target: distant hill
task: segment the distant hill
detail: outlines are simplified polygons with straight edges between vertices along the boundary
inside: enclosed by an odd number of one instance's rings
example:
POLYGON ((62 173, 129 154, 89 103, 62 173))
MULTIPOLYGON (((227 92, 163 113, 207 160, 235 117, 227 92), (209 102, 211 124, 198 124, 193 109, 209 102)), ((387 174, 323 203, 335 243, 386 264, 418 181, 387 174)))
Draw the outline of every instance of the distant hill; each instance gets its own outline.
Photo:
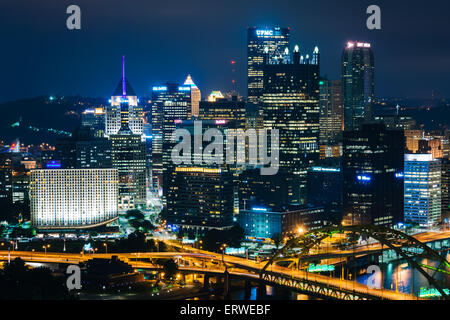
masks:
POLYGON ((100 106, 105 103, 104 99, 98 98, 86 98, 77 96, 73 97, 41 97, 14 101, 0 104, 0 110, 1 114, 0 121, 0 139, 7 143, 11 142, 18 137, 22 143, 29 144, 39 144, 43 142, 53 144, 58 138, 63 136, 48 131, 48 129, 62 130, 70 132, 80 123, 81 113, 84 109, 95 106, 100 106), (30 130, 30 126, 34 128, 30 130))
POLYGON ((395 114, 396 109, 395 107, 398 103, 401 107, 400 115, 411 115, 416 121, 418 127, 427 130, 439 130, 450 129, 450 102, 446 99, 436 101, 415 99, 416 100, 408 99, 385 99, 385 105, 377 104, 375 109, 375 113, 388 113, 395 114))
POLYGON ((408 112, 417 122, 417 126, 423 125, 423 128, 427 130, 437 130, 450 129, 450 107, 446 106, 441 106, 427 109, 419 109, 409 110, 408 112))

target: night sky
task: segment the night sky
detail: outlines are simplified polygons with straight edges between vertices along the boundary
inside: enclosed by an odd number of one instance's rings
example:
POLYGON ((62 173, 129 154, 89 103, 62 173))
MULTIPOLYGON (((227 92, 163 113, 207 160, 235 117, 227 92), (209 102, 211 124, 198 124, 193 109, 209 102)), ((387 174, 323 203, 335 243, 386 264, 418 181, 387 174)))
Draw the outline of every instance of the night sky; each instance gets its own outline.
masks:
POLYGON ((342 0, 217 1, 213 0, 38 0, 0 0, 1 67, 0 88, 0 101, 16 99, 46 94, 59 95, 81 95, 106 98, 111 95, 121 75, 121 55, 127 56, 127 77, 139 96, 150 95, 152 85, 167 82, 182 82, 189 72, 204 95, 215 89, 226 91, 231 89, 231 73, 230 60, 237 60, 237 85, 240 93, 246 96, 246 27, 251 26, 266 26, 277 25, 291 28, 291 44, 299 44, 302 52, 310 53, 317 44, 321 52, 321 73, 331 78, 340 78, 340 56, 347 40, 371 41, 375 56, 376 76, 376 96, 429 98, 433 89, 437 97, 450 97, 450 1, 390 0, 386 1, 342 0), (372 32, 366 28, 366 7, 372 4, 380 5, 382 12, 382 30, 372 32), (74 3, 81 7, 82 30, 70 31, 66 28, 66 7, 74 3))

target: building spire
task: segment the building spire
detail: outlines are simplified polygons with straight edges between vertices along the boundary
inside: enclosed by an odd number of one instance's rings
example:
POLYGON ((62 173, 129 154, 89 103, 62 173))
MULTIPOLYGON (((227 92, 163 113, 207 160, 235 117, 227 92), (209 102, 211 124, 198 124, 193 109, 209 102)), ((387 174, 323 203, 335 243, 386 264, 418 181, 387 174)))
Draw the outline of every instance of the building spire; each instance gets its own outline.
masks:
POLYGON ((123 64, 122 68, 123 66, 122 74, 123 72, 122 79, 122 91, 123 97, 126 97, 126 88, 125 71, 125 55, 123 55, 123 64))

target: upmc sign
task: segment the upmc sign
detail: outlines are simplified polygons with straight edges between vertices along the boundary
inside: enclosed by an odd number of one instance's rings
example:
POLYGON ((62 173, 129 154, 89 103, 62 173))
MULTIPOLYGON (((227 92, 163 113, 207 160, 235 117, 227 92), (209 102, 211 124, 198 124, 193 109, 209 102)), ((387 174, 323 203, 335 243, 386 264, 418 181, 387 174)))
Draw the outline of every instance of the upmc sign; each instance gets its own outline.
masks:
POLYGON ((256 30, 256 35, 259 36, 273 36, 274 32, 273 30, 256 30))

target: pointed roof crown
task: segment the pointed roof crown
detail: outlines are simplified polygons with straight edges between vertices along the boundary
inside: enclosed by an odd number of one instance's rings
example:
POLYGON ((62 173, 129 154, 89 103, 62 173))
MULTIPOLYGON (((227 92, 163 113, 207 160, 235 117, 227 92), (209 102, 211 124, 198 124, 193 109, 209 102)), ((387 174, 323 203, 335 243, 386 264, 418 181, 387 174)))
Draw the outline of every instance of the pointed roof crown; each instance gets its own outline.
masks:
POLYGON ((125 92, 125 96, 136 96, 136 94, 134 90, 131 86, 126 78, 125 79, 121 78, 115 90, 114 91, 113 96, 124 96, 124 92, 125 92), (123 84, 123 80, 125 80, 125 91, 123 90, 124 88, 123 84))
POLYGON ((125 75, 125 56, 123 56, 122 63, 122 77, 113 94, 113 96, 124 96, 122 97, 129 96, 136 96, 135 92, 129 83, 125 75))
POLYGON ((197 87, 193 81, 190 75, 189 73, 184 83, 184 85, 190 85, 192 87, 197 88, 197 87))

